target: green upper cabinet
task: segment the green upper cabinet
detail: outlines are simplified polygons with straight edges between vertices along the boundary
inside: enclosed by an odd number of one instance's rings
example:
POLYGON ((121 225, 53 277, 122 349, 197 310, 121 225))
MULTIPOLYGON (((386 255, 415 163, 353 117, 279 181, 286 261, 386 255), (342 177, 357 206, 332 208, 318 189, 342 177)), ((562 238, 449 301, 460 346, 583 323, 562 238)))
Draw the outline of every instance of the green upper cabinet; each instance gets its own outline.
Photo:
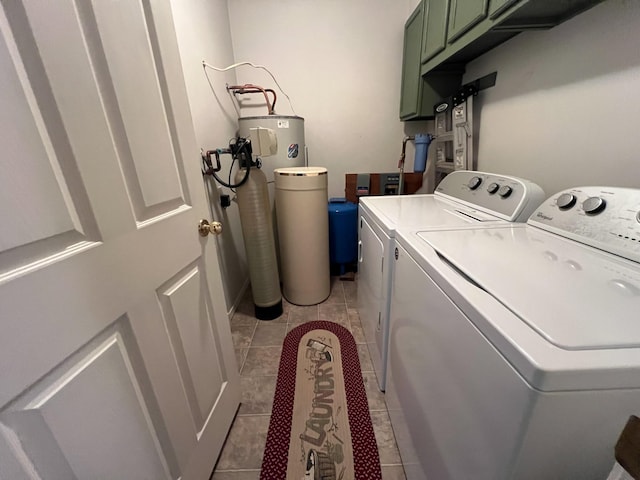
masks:
POLYGON ((446 39, 450 0, 424 0, 424 24, 422 42, 422 49, 421 60, 423 64, 446 48, 446 39))
POLYGON ((448 41, 450 44, 486 17, 488 8, 488 0, 451 0, 451 7, 449 15, 448 36, 448 41))
POLYGON ((405 24, 400 109, 400 119, 413 120, 433 118, 433 105, 453 93, 460 87, 465 64, 523 31, 534 29, 551 28, 592 7, 604 0, 422 0, 405 24))
POLYGON ((508 8, 520 0, 491 0, 489 11, 489 16, 492 20, 498 16, 508 8))
POLYGON ((451 64, 463 65, 523 31, 533 29, 537 30, 551 28, 592 7, 604 0, 422 0, 424 15, 424 29, 421 48, 421 74, 425 74, 451 64), (447 37, 443 48, 443 37, 447 37))
POLYGON ((421 62, 421 47, 423 24, 423 3, 422 1, 411 15, 405 24, 404 31, 404 41, 402 71, 401 96, 400 109, 400 118, 408 118, 417 115, 421 100, 420 89, 422 80, 420 72, 421 62))
POLYGON ((432 8, 430 15, 435 11, 442 15, 442 24, 434 21, 436 28, 440 28, 440 34, 432 36, 437 40, 438 45, 443 44, 440 50, 444 49, 444 36, 446 32, 446 10, 449 0, 423 0, 405 23, 400 108, 400 119, 407 120, 433 118, 433 106, 437 102, 453 93, 460 86, 463 70, 457 67, 448 67, 423 75, 421 71, 421 57, 424 53, 423 44, 424 34, 426 6, 431 3, 432 8), (445 10, 441 9, 442 5, 437 8, 432 6, 439 3, 445 5, 445 10))

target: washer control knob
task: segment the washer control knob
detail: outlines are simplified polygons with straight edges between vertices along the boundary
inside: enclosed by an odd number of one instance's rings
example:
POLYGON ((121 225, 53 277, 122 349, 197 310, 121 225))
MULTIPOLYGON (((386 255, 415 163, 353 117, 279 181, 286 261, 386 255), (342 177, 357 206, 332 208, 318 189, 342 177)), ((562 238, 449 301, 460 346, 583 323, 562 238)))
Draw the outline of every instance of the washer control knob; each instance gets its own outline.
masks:
POLYGON ((640 211, 639 211, 636 216, 636 220, 640 223, 640 211))
POLYGON ((494 182, 487 187, 488 194, 494 194, 499 190, 500 186, 500 185, 494 182))
POLYGON ((481 184, 482 182, 482 178, 478 176, 473 176, 468 183, 468 187, 472 190, 476 190, 481 184))
POLYGON ((502 198, 506 198, 510 196, 513 191, 513 190, 510 186, 504 185, 506 186, 502 186, 499 190, 498 193, 502 198))
POLYGON ((577 200, 575 195, 570 193, 563 193, 556 199, 556 204, 560 210, 567 210, 571 208, 575 205, 577 200))
POLYGON ((590 197, 582 203, 582 207, 586 214, 597 214, 604 210, 606 206, 606 202, 603 198, 599 197, 590 197))

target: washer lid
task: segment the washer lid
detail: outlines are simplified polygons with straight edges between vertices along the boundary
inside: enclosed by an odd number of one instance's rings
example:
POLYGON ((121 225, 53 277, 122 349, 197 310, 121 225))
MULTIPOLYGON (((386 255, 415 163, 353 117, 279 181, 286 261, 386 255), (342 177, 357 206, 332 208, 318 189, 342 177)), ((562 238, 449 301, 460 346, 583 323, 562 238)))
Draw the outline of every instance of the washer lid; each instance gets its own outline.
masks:
POLYGON ((426 232, 418 232, 417 236, 428 243, 441 257, 458 269, 474 283, 514 313, 539 335, 555 346, 565 350, 592 350, 619 349, 640 347, 640 265, 630 261, 529 226, 503 228, 426 232))
POLYGON ((444 199, 428 193, 428 195, 374 196, 360 198, 361 209, 374 216, 387 235, 394 238, 396 229, 401 227, 412 228, 448 228, 469 227, 487 224, 501 225, 507 222, 496 217, 453 201, 444 199))

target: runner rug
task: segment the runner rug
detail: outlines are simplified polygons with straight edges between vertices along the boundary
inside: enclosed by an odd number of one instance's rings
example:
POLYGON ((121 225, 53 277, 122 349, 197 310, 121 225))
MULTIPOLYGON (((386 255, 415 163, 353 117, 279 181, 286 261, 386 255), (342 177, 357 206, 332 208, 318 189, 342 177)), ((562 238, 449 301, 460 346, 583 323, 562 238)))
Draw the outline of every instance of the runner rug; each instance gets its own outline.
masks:
POLYGON ((351 333, 341 325, 325 321, 315 321, 300 325, 289 332, 284 341, 260 479, 265 480, 381 480, 380 462, 363 383, 357 348, 351 333))

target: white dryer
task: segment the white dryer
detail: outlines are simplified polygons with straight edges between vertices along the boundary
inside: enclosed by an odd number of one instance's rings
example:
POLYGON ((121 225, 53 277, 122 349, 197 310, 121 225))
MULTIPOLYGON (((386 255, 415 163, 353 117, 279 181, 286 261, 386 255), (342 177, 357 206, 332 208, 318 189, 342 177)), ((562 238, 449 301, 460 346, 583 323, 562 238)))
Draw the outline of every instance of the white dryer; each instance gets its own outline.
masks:
POLYGON ((431 229, 458 229, 501 226, 513 222, 524 222, 545 198, 542 188, 533 183, 519 178, 475 171, 455 171, 447 176, 437 187, 434 194, 421 195, 366 197, 360 199, 359 212, 358 309, 380 389, 384 391, 385 387, 390 293, 396 232, 399 227, 431 229))
POLYGON ((596 187, 584 187, 562 192, 545 201, 525 225, 458 231, 398 231, 391 309, 387 404, 408 480, 426 479, 525 480, 603 480, 613 464, 615 442, 630 415, 640 413, 640 190, 596 187))

